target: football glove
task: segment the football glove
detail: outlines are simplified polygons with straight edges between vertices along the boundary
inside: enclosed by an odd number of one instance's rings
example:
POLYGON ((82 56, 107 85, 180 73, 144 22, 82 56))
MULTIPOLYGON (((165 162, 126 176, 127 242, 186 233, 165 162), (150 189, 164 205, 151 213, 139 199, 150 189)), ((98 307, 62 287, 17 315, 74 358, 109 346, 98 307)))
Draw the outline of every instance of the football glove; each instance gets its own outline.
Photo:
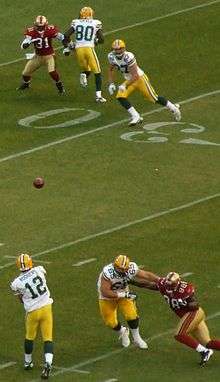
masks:
POLYGON ((116 90, 116 85, 114 83, 110 83, 112 84, 109 84, 108 89, 110 95, 113 95, 116 90))
POLYGON ((132 292, 125 292, 125 298, 131 299, 132 300, 136 300, 137 296, 136 293, 132 292))
POLYGON ((123 292, 117 292, 118 298, 125 298, 129 299, 134 300, 138 297, 137 296, 134 292, 125 291, 121 291, 123 292))
POLYGON ((69 47, 67 47, 63 49, 63 53, 65 56, 69 56, 71 51, 69 47))
POLYGON ((127 91, 126 90, 126 86, 123 84, 122 84, 118 86, 118 90, 121 92, 127 91))

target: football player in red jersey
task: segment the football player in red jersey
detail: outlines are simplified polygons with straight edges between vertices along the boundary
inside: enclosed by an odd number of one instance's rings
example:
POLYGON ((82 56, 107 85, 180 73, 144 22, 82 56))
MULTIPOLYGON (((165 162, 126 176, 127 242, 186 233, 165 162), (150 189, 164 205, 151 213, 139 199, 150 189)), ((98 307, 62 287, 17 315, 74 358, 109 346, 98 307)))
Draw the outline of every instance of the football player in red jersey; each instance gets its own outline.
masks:
POLYGON ((49 25, 46 17, 41 15, 36 18, 33 26, 26 29, 25 34, 25 38, 22 43, 21 46, 22 49, 27 49, 32 43, 36 52, 31 59, 27 63, 22 73, 23 81, 17 90, 24 90, 29 88, 32 75, 38 68, 42 66, 46 66, 49 74, 53 80, 54 80, 59 93, 61 94, 65 93, 65 90, 62 82, 61 82, 59 74, 56 69, 55 57, 55 53, 52 45, 52 41, 54 38, 62 41, 64 37, 62 33, 60 33, 57 27, 53 25, 49 25))
POLYGON ((133 284, 140 287, 144 287, 149 289, 158 290, 165 299, 169 306, 180 319, 175 331, 175 339, 200 353, 201 357, 200 365, 203 366, 213 354, 213 349, 220 350, 220 339, 211 339, 207 325, 205 321, 205 314, 202 308, 200 307, 195 295, 195 287, 190 283, 181 280, 179 274, 170 271, 166 277, 159 278, 158 282, 154 283, 147 283, 143 280, 140 282, 133 282, 133 284))

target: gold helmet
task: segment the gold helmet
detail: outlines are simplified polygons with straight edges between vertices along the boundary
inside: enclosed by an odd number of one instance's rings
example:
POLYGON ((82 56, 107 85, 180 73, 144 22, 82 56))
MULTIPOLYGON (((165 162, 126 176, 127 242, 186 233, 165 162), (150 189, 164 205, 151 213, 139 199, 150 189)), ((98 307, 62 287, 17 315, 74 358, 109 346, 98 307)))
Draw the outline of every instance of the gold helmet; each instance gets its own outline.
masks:
POLYGON ((39 31, 43 31, 46 27, 48 25, 48 21, 46 17, 41 15, 40 15, 36 17, 34 24, 35 28, 39 31))
POLYGON ((80 10, 80 18, 83 19, 89 19, 93 18, 94 14, 94 12, 92 8, 90 7, 86 7, 88 6, 84 7, 80 10))
POLYGON ((178 273, 174 272, 169 272, 165 278, 165 284, 166 290, 170 291, 175 290, 176 290, 180 282, 180 275, 178 273))
POLYGON ((116 271, 118 271, 120 273, 124 273, 128 270, 130 263, 130 259, 125 255, 118 255, 114 260, 113 264, 116 271))
POLYGON ((23 254, 23 253, 19 255, 16 261, 16 265, 19 270, 23 272, 24 271, 26 271, 30 270, 33 266, 32 258, 27 254, 23 254))
POLYGON ((117 39, 113 41, 112 46, 113 51, 117 58, 118 56, 119 58, 123 56, 124 52, 125 52, 126 46, 124 41, 119 39, 117 39))

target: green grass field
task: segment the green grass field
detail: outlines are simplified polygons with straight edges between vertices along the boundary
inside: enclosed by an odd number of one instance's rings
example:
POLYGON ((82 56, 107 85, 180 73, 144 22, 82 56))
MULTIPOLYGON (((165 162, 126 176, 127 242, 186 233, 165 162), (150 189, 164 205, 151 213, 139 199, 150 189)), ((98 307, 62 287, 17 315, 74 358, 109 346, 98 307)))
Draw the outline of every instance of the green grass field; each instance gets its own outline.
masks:
MULTIPOLYGON (((51 379, 55 382, 157 382, 161 380, 165 382, 214 382, 218 380, 220 354, 215 353, 206 368, 198 368, 199 355, 175 342, 170 331, 176 324, 177 320, 157 293, 137 290, 141 332, 149 342, 149 351, 141 351, 133 347, 123 350, 113 332, 104 326, 99 315, 96 290, 96 280, 103 266, 112 261, 116 254, 123 252, 140 265, 161 275, 173 270, 182 274, 191 273, 188 277, 197 287, 197 295, 209 318, 208 325, 213 336, 220 337, 219 312, 220 194, 220 144, 219 121, 220 76, 219 45, 220 0, 141 0, 135 5, 134 1, 111 1, 91 0, 89 5, 95 9, 97 18, 102 20, 105 34, 105 44, 97 47, 103 74, 103 94, 109 101, 104 105, 94 103, 94 80, 91 76, 88 89, 81 89, 79 83, 79 69, 73 56, 64 57, 61 49, 56 50, 58 67, 67 91, 66 96, 59 96, 46 71, 42 69, 35 73, 30 90, 21 94, 16 91, 25 62, 20 47, 24 27, 31 24, 39 13, 44 14, 64 32, 85 3, 81 1, 33 1, 29 4, 21 0, 12 4, 6 0, 0 0, 2 24, 0 62, 1 89, 0 172, 1 207, 0 218, 0 283, 1 287, 0 364, 0 382, 38 382, 42 363, 42 345, 40 337, 36 342, 34 356, 35 368, 29 372, 23 371, 24 310, 9 290, 9 283, 16 275, 15 256, 22 251, 32 254, 36 265, 43 264, 48 272, 48 282, 54 301, 54 334, 55 348, 54 367, 51 379), (127 114, 107 91, 107 54, 115 37, 125 39, 128 49, 135 53, 139 64, 149 76, 157 92, 182 105, 182 124, 173 124, 172 116, 166 111, 146 101, 137 93, 129 99, 144 117, 143 128, 129 128, 127 114), (34 121, 28 126, 22 126, 20 120, 41 113, 64 108, 71 110, 34 121), (87 115, 89 109, 98 114, 94 119, 62 128, 48 128, 87 115), (38 191, 31 183, 36 176, 44 176, 46 187, 38 191), (73 266, 86 260, 91 261, 78 266, 73 266)), ((123 79, 118 77, 118 85, 123 79)))

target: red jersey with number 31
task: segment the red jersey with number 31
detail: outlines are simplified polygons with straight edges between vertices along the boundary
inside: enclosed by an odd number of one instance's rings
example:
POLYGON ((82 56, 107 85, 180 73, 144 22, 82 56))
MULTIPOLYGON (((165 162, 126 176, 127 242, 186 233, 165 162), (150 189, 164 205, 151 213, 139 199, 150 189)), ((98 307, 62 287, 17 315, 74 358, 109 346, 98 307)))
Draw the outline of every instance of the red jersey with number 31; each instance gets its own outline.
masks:
POLYGON ((29 36, 33 39, 39 39, 33 43, 35 50, 36 55, 44 56, 46 55, 50 55, 54 53, 54 50, 52 46, 52 39, 57 37, 57 35, 59 31, 57 27, 53 25, 50 25, 46 26, 45 30, 41 31, 36 30, 34 27, 26 28, 28 29, 24 32, 25 36, 29 36))
POLYGON ((180 317, 181 317, 188 312, 192 312, 191 311, 188 306, 189 303, 188 300, 191 296, 193 296, 195 290, 193 285, 183 281, 180 281, 179 285, 177 286, 176 290, 167 290, 166 287, 166 278, 160 278, 158 282, 157 281, 157 286, 159 291, 164 297, 166 301, 169 305, 172 310, 180 317))

